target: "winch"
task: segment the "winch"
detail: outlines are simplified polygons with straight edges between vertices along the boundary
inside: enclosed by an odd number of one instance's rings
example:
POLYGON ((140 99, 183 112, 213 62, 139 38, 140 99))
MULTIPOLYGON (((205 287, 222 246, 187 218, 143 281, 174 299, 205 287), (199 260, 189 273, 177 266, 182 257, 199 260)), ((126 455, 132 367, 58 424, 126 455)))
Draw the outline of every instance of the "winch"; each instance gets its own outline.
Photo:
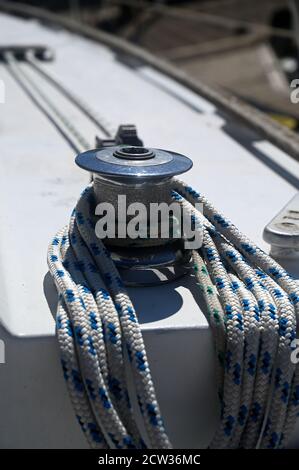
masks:
MULTIPOLYGON (((186 272, 189 266, 202 300, 215 342, 215 365, 221 413, 218 427, 210 443, 210 448, 277 448, 283 446, 294 429, 299 407, 299 370, 292 358, 298 323, 299 305, 299 290, 297 282, 274 260, 239 231, 235 225, 215 208, 205 196, 174 176, 188 170, 193 163, 186 157, 169 151, 122 143, 97 149, 78 155, 77 164, 92 173, 93 181, 82 193, 67 225, 55 235, 48 248, 48 265, 58 290, 57 331, 63 369, 75 413, 90 445, 95 448, 134 448, 171 449, 172 445, 157 398, 137 313, 130 294, 123 284, 146 285, 172 279, 186 272), (134 219, 134 211, 127 210, 125 217, 119 205, 119 195, 146 209, 153 204, 177 202, 183 209, 183 217, 190 215, 201 244, 192 247, 186 230, 180 238, 159 236, 121 237, 119 231, 129 228, 134 219), (123 218, 116 236, 106 240, 97 235, 97 214, 101 223, 104 217, 101 204, 117 218, 123 218)), ((288 212, 288 217, 295 215, 293 205, 288 212)), ((154 288, 149 295, 160 295, 154 288)), ((147 216, 142 215, 141 222, 147 222, 147 216)), ((163 233, 161 219, 158 224, 163 233)))
POLYGON ((109 246, 113 259, 122 273, 123 278, 126 284, 141 285, 171 281, 188 271, 189 251, 184 249, 182 236, 180 232, 181 224, 178 216, 169 210, 166 218, 160 214, 158 221, 153 219, 153 207, 157 215, 163 204, 170 208, 174 202, 172 196, 172 185, 173 177, 189 170, 192 166, 192 161, 187 157, 172 151, 144 147, 139 145, 111 145, 79 154, 76 158, 77 165, 93 174, 94 186, 94 192, 96 205, 96 215, 104 217, 110 227, 115 227, 115 231, 105 237, 102 241, 109 246), (138 234, 131 236, 126 232, 131 224, 138 218, 138 234), (107 213, 111 207, 110 218, 107 213), (165 226, 170 229, 165 231, 165 226))

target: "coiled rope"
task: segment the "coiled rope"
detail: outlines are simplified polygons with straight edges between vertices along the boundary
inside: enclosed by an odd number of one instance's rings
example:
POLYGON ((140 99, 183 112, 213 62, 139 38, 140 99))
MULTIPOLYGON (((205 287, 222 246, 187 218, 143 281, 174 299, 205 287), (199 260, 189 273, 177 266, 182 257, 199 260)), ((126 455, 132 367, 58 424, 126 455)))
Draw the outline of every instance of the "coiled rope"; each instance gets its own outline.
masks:
MULTIPOLYGON (((208 319, 214 335, 219 398, 221 405, 220 424, 211 444, 210 448, 276 448, 284 446, 295 424, 299 408, 299 369, 290 360, 299 311, 299 286, 282 267, 251 242, 201 195, 182 182, 174 179, 173 198, 181 203, 184 210, 190 213, 203 233, 203 246, 192 254, 194 272, 206 302, 208 319), (195 203, 203 203, 203 215, 194 208, 195 203)), ((100 449, 111 448, 172 448, 167 436, 157 401, 141 332, 136 313, 108 250, 95 234, 95 201, 92 183, 83 192, 72 214, 69 225, 62 229, 51 242, 48 252, 48 264, 58 290, 57 333, 61 354, 62 367, 76 416, 91 447, 100 449), (135 391, 130 390, 130 373, 133 377, 135 391)))

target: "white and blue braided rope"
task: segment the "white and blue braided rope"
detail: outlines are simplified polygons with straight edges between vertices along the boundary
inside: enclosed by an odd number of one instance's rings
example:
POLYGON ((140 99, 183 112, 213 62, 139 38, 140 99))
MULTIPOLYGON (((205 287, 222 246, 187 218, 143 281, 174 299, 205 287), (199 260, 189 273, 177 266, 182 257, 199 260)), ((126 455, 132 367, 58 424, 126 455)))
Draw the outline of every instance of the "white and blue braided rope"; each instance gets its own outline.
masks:
MULTIPOLYGON (((214 335, 219 398, 221 403, 221 421, 210 447, 217 448, 276 448, 284 445, 294 426, 299 408, 299 371, 291 361, 292 341, 295 337, 299 308, 299 286, 274 260, 253 244, 229 221, 214 209, 206 199, 181 181, 175 180, 173 186, 173 198, 181 202, 183 209, 192 215, 196 227, 203 232, 203 245, 192 256, 195 275, 206 302, 208 318, 214 335), (195 203, 203 203, 204 215, 194 208, 195 203)), ((95 235, 95 203, 92 183, 82 194, 67 226, 56 235, 49 247, 48 264, 59 293, 57 316, 57 334, 61 352, 62 367, 76 415, 90 445, 96 448, 171 448, 163 423, 156 396, 137 316, 122 281, 106 247, 95 235), (135 401, 128 386, 128 366, 133 374, 136 396, 137 409, 131 403, 135 401)))

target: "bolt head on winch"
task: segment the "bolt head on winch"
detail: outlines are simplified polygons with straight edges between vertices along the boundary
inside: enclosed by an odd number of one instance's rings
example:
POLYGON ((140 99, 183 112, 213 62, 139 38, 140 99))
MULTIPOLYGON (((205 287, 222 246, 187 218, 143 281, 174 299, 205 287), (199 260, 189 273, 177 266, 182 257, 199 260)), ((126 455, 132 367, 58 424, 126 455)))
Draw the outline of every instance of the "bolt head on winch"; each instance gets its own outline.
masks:
POLYGON ((151 203, 160 203, 165 202, 169 204, 172 202, 171 195, 171 190, 172 178, 189 170, 193 164, 189 158, 175 152, 138 146, 129 146, 119 145, 96 150, 87 151, 77 156, 76 163, 82 168, 89 171, 93 174, 95 195, 98 202, 105 201, 114 205, 117 211, 117 201, 119 194, 125 195, 127 200, 128 205, 135 202, 139 202, 144 204, 148 208, 151 203))

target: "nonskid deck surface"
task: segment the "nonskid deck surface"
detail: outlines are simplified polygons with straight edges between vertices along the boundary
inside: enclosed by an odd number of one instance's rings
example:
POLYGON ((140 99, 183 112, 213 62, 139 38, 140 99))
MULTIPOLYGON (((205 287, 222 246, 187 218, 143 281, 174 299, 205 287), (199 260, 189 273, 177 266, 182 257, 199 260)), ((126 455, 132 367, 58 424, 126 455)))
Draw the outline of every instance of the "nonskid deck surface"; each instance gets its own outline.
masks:
MULTIPOLYGON (((5 416, 0 425, 0 447, 84 446, 85 442, 72 414, 60 372, 58 354, 54 336, 54 321, 44 294, 45 290, 54 313, 55 307, 55 291, 50 295, 51 285, 47 274, 46 253, 49 240, 67 221, 78 196, 88 182, 88 175, 74 165, 74 151, 11 75, 4 64, 0 64, 0 78, 4 81, 6 93, 5 103, 0 105, 1 168, 0 175, 0 293, 2 304, 0 315, 3 326, 0 337, 6 340, 7 363, 1 367, 7 380, 0 380, 1 407, 5 416), (20 430, 25 420, 33 430, 25 434, 20 430)), ((183 178, 204 194, 244 232, 255 242, 268 250, 261 237, 264 226, 296 192, 299 186, 299 164, 269 143, 218 113, 213 105, 149 67, 132 68, 106 47, 59 29, 46 27, 33 20, 23 20, 0 14, 0 35, 2 44, 43 44, 54 49, 56 56, 55 61, 41 64, 43 68, 92 106, 112 133, 120 123, 135 123, 145 145, 173 150, 188 155, 195 165, 183 178)), ((154 288, 139 288, 130 292, 141 322, 161 406, 165 412, 167 424, 176 446, 199 446, 208 444, 217 421, 217 412, 213 371, 213 348, 210 332, 192 281, 185 278, 177 283, 154 288), (171 409, 174 403, 179 403, 185 391, 176 384, 177 371, 185 372, 185 389, 196 390, 185 410, 171 409), (158 372, 169 367, 169 357, 175 351, 176 370, 170 370, 167 378, 158 372), (168 389, 176 390, 169 404, 164 391, 168 389), (190 357, 190 367, 186 370, 184 357, 190 357), (194 419, 193 415, 200 416, 201 423, 194 419), (195 388, 195 384, 201 384, 200 392, 195 388)), ((57 103, 92 147, 99 129, 28 66, 22 64, 27 73, 47 95, 57 103)))

